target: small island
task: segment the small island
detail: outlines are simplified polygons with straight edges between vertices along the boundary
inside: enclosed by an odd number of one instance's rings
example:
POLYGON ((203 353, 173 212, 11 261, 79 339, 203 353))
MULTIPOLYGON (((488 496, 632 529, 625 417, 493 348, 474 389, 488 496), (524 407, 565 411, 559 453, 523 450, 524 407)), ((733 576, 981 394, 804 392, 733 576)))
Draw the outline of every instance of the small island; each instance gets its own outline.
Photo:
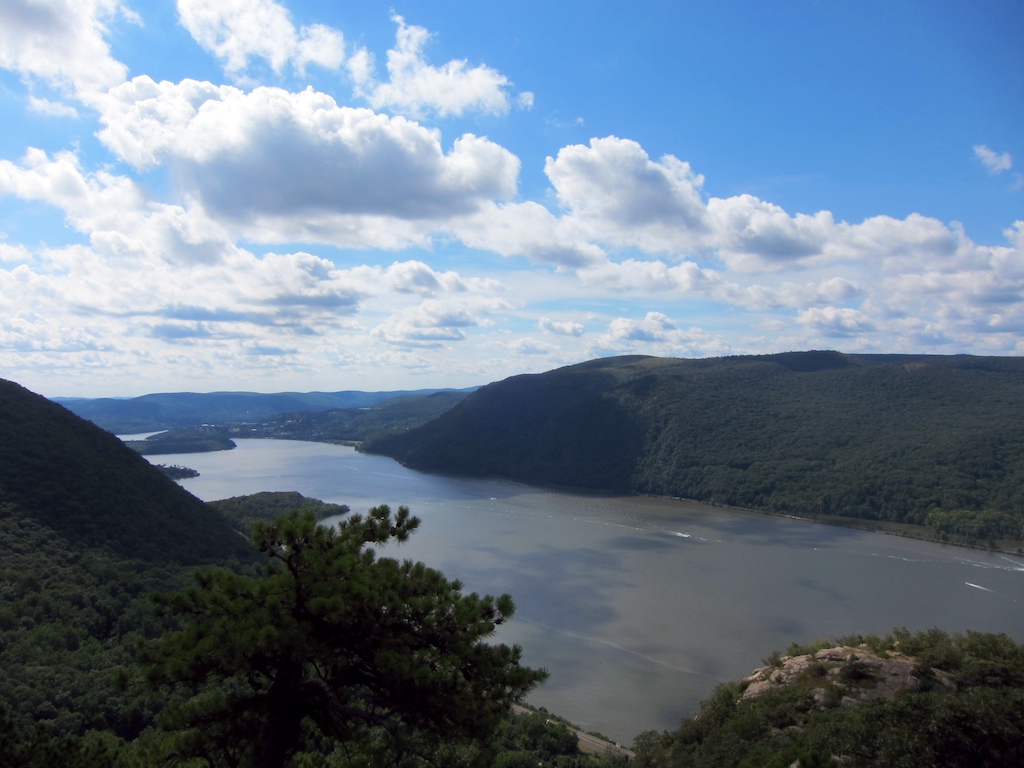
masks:
POLYGON ((178 465, 170 465, 158 464, 154 467, 162 472, 162 473, 175 480, 198 477, 201 474, 195 469, 178 465))

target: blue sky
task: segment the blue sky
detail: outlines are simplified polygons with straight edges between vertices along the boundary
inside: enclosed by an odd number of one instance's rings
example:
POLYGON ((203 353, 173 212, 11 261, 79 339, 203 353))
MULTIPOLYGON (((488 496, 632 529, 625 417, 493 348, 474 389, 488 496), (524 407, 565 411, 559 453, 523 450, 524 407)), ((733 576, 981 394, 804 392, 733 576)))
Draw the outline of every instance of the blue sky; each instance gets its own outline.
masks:
POLYGON ((607 355, 634 354, 693 357, 829 348, 852 352, 1024 354, 1024 7, 1018 2, 700 2, 336 3, 259 0, 9 0, 0 9, 0 375, 49 396, 125 396, 157 391, 386 389, 473 385, 607 355))

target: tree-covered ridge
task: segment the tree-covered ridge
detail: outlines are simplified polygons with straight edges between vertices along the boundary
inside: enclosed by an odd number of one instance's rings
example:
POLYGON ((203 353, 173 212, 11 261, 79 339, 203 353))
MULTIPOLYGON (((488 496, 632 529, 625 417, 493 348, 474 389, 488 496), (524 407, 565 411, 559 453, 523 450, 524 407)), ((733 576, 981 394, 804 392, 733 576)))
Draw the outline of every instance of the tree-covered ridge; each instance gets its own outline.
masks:
POLYGON ((780 513, 914 525, 952 542, 1018 542, 1024 537, 1024 359, 895 355, 846 355, 830 351, 698 360, 627 357, 598 360, 537 375, 518 376, 482 388, 435 421, 416 430, 369 440, 362 449, 392 456, 417 469, 505 477, 531 483, 683 497, 780 513))
POLYGON ((408 430, 422 425, 445 413, 466 397, 467 393, 462 391, 442 391, 430 393, 395 397, 364 407, 280 414, 258 424, 233 425, 230 433, 237 437, 255 437, 345 443, 362 441, 376 434, 408 430))
POLYGON ((898 628, 886 637, 855 636, 803 646, 792 645, 785 656, 773 653, 764 672, 775 675, 779 682, 751 696, 751 689, 764 674, 720 686, 674 733, 642 733, 636 740, 636 768, 779 768, 842 765, 854 768, 956 768, 969 765, 981 768, 1024 764, 1024 647, 1005 635, 971 632, 953 635, 935 629, 914 633, 898 628), (882 662, 891 658, 912 662, 914 671, 908 683, 891 691, 878 692, 890 681, 875 674, 869 661, 882 662), (844 660, 831 664, 822 648, 851 651, 844 660), (806 657, 812 659, 793 675, 789 669, 806 657))
POLYGON ((224 520, 112 435, 54 403, 11 382, 0 381, 0 504, 25 514, 66 537, 135 559, 192 564, 253 557, 252 549, 224 520))
POLYGON ((419 396, 450 390, 427 390, 370 392, 354 391, 264 394, 249 392, 175 393, 153 393, 134 398, 54 398, 59 403, 75 413, 116 434, 142 433, 165 429, 196 427, 206 424, 257 423, 284 414, 370 407, 398 397, 419 396))
POLYGON ((143 455, 153 455, 230 450, 237 446, 232 438, 268 438, 343 443, 356 443, 376 434, 407 430, 423 425, 449 410, 466 396, 465 392, 443 391, 423 395, 419 394, 395 397, 364 407, 278 414, 262 421, 172 428, 139 440, 128 440, 125 444, 143 455))

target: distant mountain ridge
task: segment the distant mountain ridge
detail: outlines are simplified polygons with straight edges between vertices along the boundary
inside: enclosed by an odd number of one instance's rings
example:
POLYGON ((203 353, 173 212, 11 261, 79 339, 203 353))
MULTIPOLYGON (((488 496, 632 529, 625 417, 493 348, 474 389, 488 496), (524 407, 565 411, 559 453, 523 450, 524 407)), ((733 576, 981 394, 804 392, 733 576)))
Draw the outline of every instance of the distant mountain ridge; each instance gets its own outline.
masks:
POLYGON ((635 356, 600 359, 539 374, 517 376, 481 388, 434 422, 408 432, 371 438, 362 449, 394 457, 412 468, 458 474, 502 477, 535 484, 682 497, 803 516, 841 517, 920 526, 951 541, 1023 540, 1024 517, 1024 359, 1003 357, 843 354, 832 350, 689 360, 635 356))
POLYGON ((333 392, 290 392, 267 394, 250 392, 176 393, 156 393, 128 399, 114 398, 52 398, 59 404, 109 431, 121 434, 148 432, 171 428, 197 426, 205 424, 245 423, 264 420, 281 414, 326 411, 336 409, 368 407, 387 400, 408 395, 424 395, 446 391, 469 391, 474 388, 463 390, 432 389, 368 392, 353 390, 333 392))

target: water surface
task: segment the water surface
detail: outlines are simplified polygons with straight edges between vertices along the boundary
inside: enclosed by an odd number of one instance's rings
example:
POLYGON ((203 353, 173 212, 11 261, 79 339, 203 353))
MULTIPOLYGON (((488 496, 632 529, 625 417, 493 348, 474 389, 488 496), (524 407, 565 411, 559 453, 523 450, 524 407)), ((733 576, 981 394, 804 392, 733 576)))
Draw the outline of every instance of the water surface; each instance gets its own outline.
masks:
POLYGON ((789 643, 854 633, 885 633, 895 626, 1005 632, 1024 641, 1024 562, 1019 558, 675 500, 562 493, 504 481, 453 478, 410 471, 390 459, 360 454, 347 447, 295 441, 239 440, 234 451, 153 457, 156 462, 194 467, 202 476, 180 481, 193 494, 208 501, 266 490, 293 491, 362 511, 376 504, 407 505, 424 521, 409 543, 384 550, 386 555, 421 560, 464 582, 466 591, 512 594, 518 609, 513 621, 499 628, 498 640, 523 645, 526 664, 548 668, 552 678, 528 700, 626 744, 642 730, 674 728, 718 683, 745 676, 774 650, 785 650, 789 643))

